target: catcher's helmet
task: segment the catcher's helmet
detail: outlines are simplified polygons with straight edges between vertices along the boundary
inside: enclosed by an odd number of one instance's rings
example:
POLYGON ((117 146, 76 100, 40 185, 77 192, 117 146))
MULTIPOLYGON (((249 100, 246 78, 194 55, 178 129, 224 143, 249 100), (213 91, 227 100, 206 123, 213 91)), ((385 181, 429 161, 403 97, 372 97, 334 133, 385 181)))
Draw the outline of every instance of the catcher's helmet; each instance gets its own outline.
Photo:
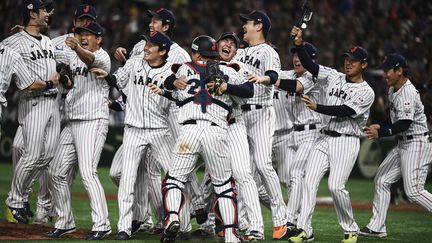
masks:
POLYGON ((218 56, 218 54, 216 50, 216 42, 212 37, 205 35, 200 35, 194 39, 192 43, 191 48, 194 52, 199 52, 202 56, 207 57, 214 57, 218 56))

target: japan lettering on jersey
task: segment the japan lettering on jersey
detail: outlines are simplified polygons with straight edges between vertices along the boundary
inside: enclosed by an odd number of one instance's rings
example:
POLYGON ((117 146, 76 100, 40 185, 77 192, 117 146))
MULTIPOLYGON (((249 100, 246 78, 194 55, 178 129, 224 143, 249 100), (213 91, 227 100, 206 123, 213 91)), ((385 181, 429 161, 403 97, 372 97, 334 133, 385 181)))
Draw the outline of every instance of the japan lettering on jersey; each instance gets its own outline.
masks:
MULTIPOLYGON (((290 118, 295 126, 310 124, 317 124, 321 123, 321 117, 319 113, 313 111, 306 107, 305 103, 301 99, 301 94, 298 94, 290 92, 288 95, 290 105, 288 106, 290 118)), ((302 84, 304 89, 303 93, 320 104, 320 97, 324 92, 322 85, 316 85, 313 81, 313 76, 309 72, 305 72, 302 76, 298 77, 292 69, 288 71, 281 71, 280 79, 295 79, 302 84)), ((276 103, 275 108, 276 110, 276 103)))
POLYGON ((390 116, 392 123, 394 123, 400 120, 411 120, 412 122, 408 129, 398 134, 402 136, 407 135, 419 135, 428 132, 427 121, 426 117, 424 113, 424 107, 421 101, 419 93, 415 87, 409 79, 399 90, 395 91, 393 87, 390 87, 389 90, 390 116))
MULTIPOLYGON (((168 55, 167 61, 173 64, 180 64, 191 61, 191 59, 188 53, 176 43, 172 42, 168 55)), ((140 56, 142 59, 144 56, 144 47, 146 43, 146 40, 142 40, 136 44, 135 45, 132 50, 130 54, 130 58, 137 57, 135 56, 140 56)))
MULTIPOLYGON (((66 109, 70 120, 81 120, 104 119, 108 119, 109 113, 108 102, 109 86, 105 80, 97 78, 95 74, 90 72, 86 64, 82 62, 76 53, 72 54, 69 59, 69 64, 72 71, 74 82, 74 86, 68 93, 65 101, 66 103, 66 109)), ((94 53, 95 57, 92 67, 100 68, 109 73, 111 68, 110 58, 107 52, 101 48, 94 53)))
POLYGON ((125 65, 117 70, 114 74, 117 79, 117 84, 127 97, 127 103, 125 113, 125 124, 139 128, 168 128, 168 113, 170 102, 165 97, 152 93, 147 85, 154 84, 162 89, 164 88, 163 84, 166 78, 173 74, 171 70, 171 63, 167 62, 162 66, 157 68, 153 68, 141 57, 137 56, 128 60, 125 65))
MULTIPOLYGON (((195 120, 204 120, 213 122, 223 128, 227 128, 227 122, 229 111, 221 106, 210 101, 206 105, 206 112, 202 112, 202 104, 193 101, 187 103, 180 107, 179 116, 179 122, 180 124, 188 120, 194 119, 195 120)), ((183 101, 191 97, 196 97, 201 90, 200 72, 193 67, 189 62, 181 66, 176 73, 176 77, 178 78, 183 75, 186 76, 188 86, 183 90, 176 90, 173 95, 180 101, 183 101)), ((225 65, 219 65, 220 70, 229 77, 228 83, 239 85, 247 81, 232 68, 225 65)), ((244 101, 242 98, 225 93, 221 95, 209 95, 212 97, 231 107, 235 104, 243 105, 244 101)), ((195 63, 198 65, 205 67, 201 64, 195 63)))
POLYGON ((25 89, 31 85, 34 81, 29 72, 24 61, 20 55, 9 47, 0 44, 0 98, 0 105, 7 107, 7 101, 5 97, 5 94, 9 87, 11 81, 14 76, 16 76, 15 80, 17 87, 21 90, 25 89))
MULTIPOLYGON (((32 80, 48 80, 56 71, 56 65, 54 47, 51 41, 48 37, 44 35, 40 35, 41 39, 37 39, 29 34, 25 31, 21 31, 3 40, 2 44, 8 46, 21 55, 32 78, 32 80)), ((46 91, 40 92, 46 94, 57 93, 57 89, 55 88, 46 91)), ((23 95, 29 95, 28 92, 24 92, 23 95)), ((39 95, 38 93, 34 93, 31 95, 39 95)))
MULTIPOLYGON (((252 73, 260 76, 264 76, 267 71, 274 71, 279 74, 281 66, 279 56, 277 52, 269 45, 264 43, 257 45, 248 47, 244 49, 239 49, 236 54, 235 59, 245 64, 247 69, 252 73)), ((254 84, 254 97, 249 99, 247 103, 250 104, 257 104, 261 105, 268 106, 272 105, 274 85, 254 84)))
POLYGON ((341 73, 334 69, 320 65, 317 79, 328 83, 328 86, 326 94, 326 105, 335 106, 345 105, 353 109, 356 113, 354 116, 344 117, 322 116, 325 120, 324 129, 338 132, 342 134, 348 134, 356 136, 363 136, 364 134, 363 129, 365 126, 369 116, 369 112, 375 96, 374 92, 367 82, 355 83, 347 80, 345 74, 341 73))

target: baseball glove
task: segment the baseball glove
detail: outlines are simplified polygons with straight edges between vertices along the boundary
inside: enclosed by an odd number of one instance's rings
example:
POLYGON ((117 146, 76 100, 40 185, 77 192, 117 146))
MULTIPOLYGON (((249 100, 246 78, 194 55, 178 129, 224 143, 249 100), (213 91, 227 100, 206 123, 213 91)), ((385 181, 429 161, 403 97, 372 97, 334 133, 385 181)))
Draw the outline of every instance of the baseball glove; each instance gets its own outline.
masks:
POLYGON ((215 61, 208 61, 207 64, 206 68, 206 72, 207 80, 206 78, 207 83, 213 82, 213 86, 209 89, 209 93, 217 95, 221 95, 222 93, 220 90, 220 86, 225 82, 227 82, 228 78, 228 76, 223 73, 224 72, 219 69, 219 63, 215 61))
POLYGON ((68 84, 68 79, 72 81, 73 84, 73 81, 72 76, 73 78, 72 72, 69 65, 62 63, 58 63, 56 67, 56 71, 61 75, 59 76, 64 76, 68 78, 64 79, 66 78, 60 78, 60 82, 66 87, 68 84))

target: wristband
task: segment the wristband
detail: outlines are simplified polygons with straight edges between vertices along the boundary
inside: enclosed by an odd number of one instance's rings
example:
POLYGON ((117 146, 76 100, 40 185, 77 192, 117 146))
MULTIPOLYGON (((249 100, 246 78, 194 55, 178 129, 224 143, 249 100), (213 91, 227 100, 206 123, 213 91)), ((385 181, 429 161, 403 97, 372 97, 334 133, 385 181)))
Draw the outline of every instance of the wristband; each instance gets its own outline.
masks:
POLYGON ((53 89, 54 88, 54 84, 53 81, 49 80, 47 81, 45 81, 46 87, 45 85, 45 90, 53 89))

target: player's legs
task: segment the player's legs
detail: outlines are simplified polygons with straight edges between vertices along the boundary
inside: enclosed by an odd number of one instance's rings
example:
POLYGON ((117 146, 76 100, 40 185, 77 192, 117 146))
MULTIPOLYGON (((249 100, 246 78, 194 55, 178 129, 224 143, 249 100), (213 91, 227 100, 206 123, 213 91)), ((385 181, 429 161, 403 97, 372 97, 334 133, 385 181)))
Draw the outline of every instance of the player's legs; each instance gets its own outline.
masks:
POLYGON ((84 186, 88 193, 90 200, 90 204, 92 211, 92 216, 93 224, 92 231, 106 231, 111 229, 108 217, 108 213, 106 199, 104 191, 97 174, 97 167, 108 130, 108 120, 102 119, 96 119, 98 120, 84 121, 71 121, 72 135, 77 153, 80 173, 83 181, 84 186))
POLYGON ((275 115, 273 107, 268 107, 262 109, 245 112, 244 115, 247 127, 248 136, 250 140, 250 145, 252 153, 252 159, 256 166, 256 168, 267 191, 271 199, 272 219, 274 226, 278 226, 285 225, 286 221, 286 206, 283 200, 279 179, 272 165, 272 161, 271 157, 272 153, 271 149, 274 130, 275 115))
POLYGON ((400 146, 401 168, 404 185, 404 189, 407 195, 410 200, 417 203, 430 212, 432 212, 432 195, 430 192, 426 191, 424 187, 428 172, 432 162, 432 144, 428 142, 426 137, 422 137, 419 141, 408 142, 400 146))
POLYGON ((123 150, 123 144, 121 144, 119 148, 117 150, 113 158, 110 169, 109 174, 110 177, 116 186, 119 186, 121 175, 121 171, 123 156, 124 151, 123 150))
POLYGON ((50 191, 53 201, 53 206, 57 215, 57 220, 55 224, 55 228, 60 229, 70 229, 75 227, 75 224, 72 211, 71 204, 70 185, 68 181, 70 174, 74 173, 77 161, 77 157, 74 144, 73 143, 71 129, 70 125, 67 125, 62 131, 57 149, 56 155, 48 167, 48 174, 50 181, 50 191))
POLYGON ((293 133, 288 130, 278 131, 274 133, 273 140, 273 144, 272 148, 273 152, 273 158, 277 163, 277 172, 280 182, 287 186, 288 192, 290 191, 289 184, 290 179, 289 177, 290 167, 292 163, 295 154, 293 141, 292 136, 293 138, 293 133))
POLYGON ((239 197, 242 197, 244 205, 250 225, 249 231, 257 231, 263 234, 264 230, 263 221, 260 204, 259 203, 257 186, 253 179, 250 167, 250 159, 249 148, 247 138, 246 128, 243 123, 241 124, 233 124, 228 127, 228 143, 229 155, 233 176, 236 181, 239 193, 239 197))
POLYGON ((343 137, 329 138, 329 162, 330 170, 328 182, 329 190, 332 196, 334 203, 338 220, 345 233, 356 233, 360 230, 354 219, 351 203, 348 191, 345 189, 345 185, 348 179, 356 160, 360 146, 360 139, 356 137, 349 137, 341 136, 343 137))
MULTIPOLYGON (((149 186, 150 178, 147 167, 152 163, 148 158, 151 157, 150 153, 150 149, 148 146, 145 150, 145 154, 142 157, 137 170, 137 175, 134 190, 133 218, 133 220, 140 222, 144 222, 147 216, 149 208, 149 186)), ((159 181, 158 189, 160 193, 160 179, 159 181)))
POLYGON ((376 175, 374 180, 375 184, 375 188, 373 204, 372 211, 372 217, 369 222, 367 226, 370 229, 376 232, 386 232, 386 228, 385 223, 387 212, 390 202, 391 195, 390 194, 390 189, 392 184, 399 180, 401 176, 400 158, 398 146, 391 150, 379 167, 376 175))
POLYGON ((302 204, 300 210, 299 216, 297 222, 297 228, 305 230, 307 236, 311 236, 313 232, 311 222, 316 203, 316 197, 320 181, 325 174, 329 170, 328 150, 327 137, 320 137, 314 145, 308 157, 307 162, 305 168, 305 176, 304 181, 307 181, 309 183, 303 183, 302 200, 302 204))

